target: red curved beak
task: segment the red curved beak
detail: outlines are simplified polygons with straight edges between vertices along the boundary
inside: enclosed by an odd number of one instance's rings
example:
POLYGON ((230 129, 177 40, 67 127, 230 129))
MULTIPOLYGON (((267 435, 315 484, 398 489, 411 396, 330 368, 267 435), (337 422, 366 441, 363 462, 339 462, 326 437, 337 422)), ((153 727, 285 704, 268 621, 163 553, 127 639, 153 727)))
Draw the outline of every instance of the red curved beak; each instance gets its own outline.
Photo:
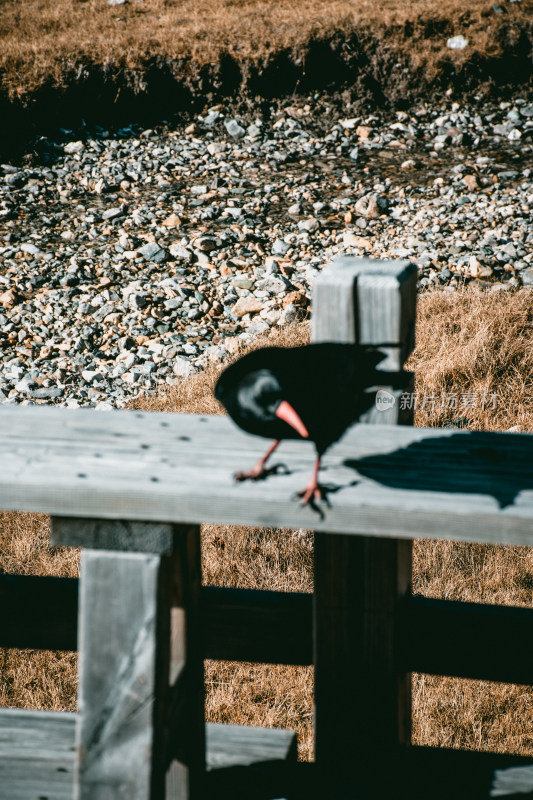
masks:
POLYGON ((291 405, 283 400, 275 412, 276 416, 284 421, 292 427, 304 438, 309 438, 309 434, 300 417, 291 405))

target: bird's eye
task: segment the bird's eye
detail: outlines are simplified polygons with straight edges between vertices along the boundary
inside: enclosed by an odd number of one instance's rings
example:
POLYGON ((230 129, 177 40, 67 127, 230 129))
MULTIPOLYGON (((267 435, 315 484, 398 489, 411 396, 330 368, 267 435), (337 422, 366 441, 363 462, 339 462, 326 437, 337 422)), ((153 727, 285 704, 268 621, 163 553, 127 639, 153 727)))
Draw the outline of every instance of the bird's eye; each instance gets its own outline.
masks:
POLYGON ((279 397, 279 393, 274 390, 269 390, 262 392, 261 399, 265 404, 269 404, 280 398, 279 397))
POLYGON ((281 398, 279 388, 271 387, 273 388, 265 388, 261 393, 259 399, 261 406, 267 408, 276 404, 280 402, 281 398))

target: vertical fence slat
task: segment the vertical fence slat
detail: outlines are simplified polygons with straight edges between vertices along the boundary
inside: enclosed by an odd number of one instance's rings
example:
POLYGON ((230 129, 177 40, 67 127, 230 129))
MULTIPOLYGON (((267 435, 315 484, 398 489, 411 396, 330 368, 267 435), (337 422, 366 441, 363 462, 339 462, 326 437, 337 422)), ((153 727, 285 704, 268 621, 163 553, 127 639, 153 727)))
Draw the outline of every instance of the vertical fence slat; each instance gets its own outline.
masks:
POLYGON ((176 539, 174 557, 171 563, 171 616, 169 662, 170 667, 169 686, 169 696, 165 714, 168 747, 167 756, 170 763, 166 785, 166 800, 201 800, 205 763, 205 726, 204 711, 203 630, 200 624, 201 565, 200 526, 190 526, 187 532, 176 539))
POLYGON ((78 731, 78 766, 76 780, 76 800, 105 800, 122 797, 132 800, 163 800, 169 783, 175 787, 170 797, 176 800, 188 800, 194 796, 193 771, 200 781, 204 758, 202 668, 199 646, 195 642, 198 632, 196 617, 200 584, 198 530, 170 526, 176 545, 171 555, 137 553, 88 549, 82 552, 79 641, 80 653, 80 711, 78 731), (188 697, 185 704, 181 703, 179 722, 171 725, 170 709, 176 705, 175 696, 188 697), (181 731, 191 735, 186 757, 180 751, 175 735, 181 731), (171 610, 174 606, 180 617, 180 625, 172 624, 171 610), (170 686, 171 664, 175 686, 170 686), (179 755, 186 763, 171 761, 179 755))
MULTIPOLYGON (((411 700, 410 695, 410 675, 402 674, 397 655, 398 612, 401 599, 411 590, 412 542, 315 533, 314 641, 315 645, 315 758, 322 773, 329 781, 335 777, 346 784, 354 774, 354 760, 363 771, 377 762, 386 763, 386 755, 393 756, 410 741, 411 700)), ((313 298, 313 340, 387 345, 388 359, 379 367, 388 370, 400 370, 414 343, 416 268, 405 262, 381 262, 344 257, 325 270, 315 286, 313 298)), ((411 421, 396 403, 385 415, 372 410, 364 422, 406 423, 411 421)))

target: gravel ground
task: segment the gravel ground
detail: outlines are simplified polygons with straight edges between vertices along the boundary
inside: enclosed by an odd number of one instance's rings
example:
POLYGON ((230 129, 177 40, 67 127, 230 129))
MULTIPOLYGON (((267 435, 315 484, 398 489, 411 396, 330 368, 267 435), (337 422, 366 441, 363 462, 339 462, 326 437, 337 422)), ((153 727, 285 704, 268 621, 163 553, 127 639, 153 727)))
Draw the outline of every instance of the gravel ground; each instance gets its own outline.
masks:
POLYGON ((409 259, 419 266, 419 289, 454 291, 463 284, 475 284, 488 291, 533 285, 533 228, 529 217, 533 198, 533 104, 524 99, 483 107, 421 105, 409 113, 340 114, 324 99, 314 97, 244 120, 220 105, 185 123, 148 131, 134 126, 117 130, 63 131, 58 141, 39 140, 21 165, 0 165, 0 403, 53 403, 70 406, 121 407, 137 394, 180 380, 212 360, 221 360, 241 342, 307 315, 312 281, 324 265, 342 254, 409 259))

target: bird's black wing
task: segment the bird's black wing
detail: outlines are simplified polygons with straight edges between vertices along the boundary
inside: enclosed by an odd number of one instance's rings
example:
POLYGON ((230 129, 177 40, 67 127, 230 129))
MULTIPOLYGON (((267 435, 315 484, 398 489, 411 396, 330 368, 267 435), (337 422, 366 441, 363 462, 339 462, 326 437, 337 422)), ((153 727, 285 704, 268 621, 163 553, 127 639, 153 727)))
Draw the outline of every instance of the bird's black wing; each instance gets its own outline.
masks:
POLYGON ((287 371, 291 393, 287 398, 298 412, 316 444, 318 451, 322 452, 340 437, 374 402, 374 394, 365 390, 382 380, 376 367, 386 356, 379 350, 358 345, 335 343, 319 343, 294 349, 292 358, 287 357, 287 371))

